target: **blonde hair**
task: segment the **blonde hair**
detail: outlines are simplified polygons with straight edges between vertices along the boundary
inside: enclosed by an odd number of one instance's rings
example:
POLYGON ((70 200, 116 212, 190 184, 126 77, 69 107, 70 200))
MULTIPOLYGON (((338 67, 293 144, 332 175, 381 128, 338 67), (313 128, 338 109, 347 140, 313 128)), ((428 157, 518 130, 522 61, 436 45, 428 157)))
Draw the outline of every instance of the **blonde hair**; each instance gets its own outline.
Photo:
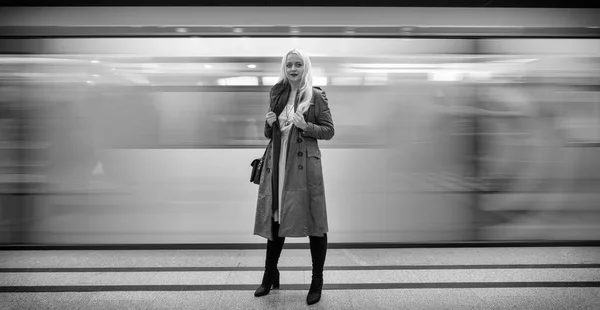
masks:
POLYGON ((310 59, 307 54, 304 53, 299 50, 294 48, 287 53, 283 58, 281 64, 280 78, 278 83, 284 82, 289 83, 286 72, 287 57, 292 54, 296 54, 302 59, 304 67, 303 73, 301 79, 300 86, 298 90, 300 101, 296 110, 304 113, 308 108, 313 95, 313 88, 311 68, 311 63, 310 59))

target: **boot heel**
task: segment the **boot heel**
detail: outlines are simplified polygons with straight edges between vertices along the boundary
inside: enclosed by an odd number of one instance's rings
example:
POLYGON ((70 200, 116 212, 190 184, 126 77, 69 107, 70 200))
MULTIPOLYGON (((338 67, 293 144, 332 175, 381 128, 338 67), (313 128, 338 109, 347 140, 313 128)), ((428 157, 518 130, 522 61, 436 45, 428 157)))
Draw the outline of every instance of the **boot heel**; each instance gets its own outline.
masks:
POLYGON ((272 287, 274 289, 279 288, 279 271, 277 271, 274 275, 271 273, 266 273, 264 274, 262 282, 259 288, 258 287, 254 294, 257 297, 263 296, 269 294, 269 293, 272 287))
POLYGON ((273 289, 279 289, 280 285, 280 274, 281 273, 277 272, 275 279, 272 286, 273 289))
POLYGON ((319 279, 313 279, 307 296, 307 304, 310 305, 314 304, 320 301, 321 297, 322 290, 323 284, 323 279, 321 278, 319 279))

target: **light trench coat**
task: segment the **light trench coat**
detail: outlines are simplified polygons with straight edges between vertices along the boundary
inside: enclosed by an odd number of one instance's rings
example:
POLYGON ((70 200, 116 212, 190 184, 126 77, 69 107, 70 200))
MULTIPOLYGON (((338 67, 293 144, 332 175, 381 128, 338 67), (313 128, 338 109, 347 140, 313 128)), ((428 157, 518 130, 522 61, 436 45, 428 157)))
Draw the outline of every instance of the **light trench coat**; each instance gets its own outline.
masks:
MULTIPOLYGON (((321 153, 317 140, 330 140, 334 135, 334 127, 326 93, 319 88, 314 86, 312 99, 308 110, 303 114, 308 127, 303 131, 293 126, 290 132, 286 159, 285 176, 281 197, 279 229, 278 236, 283 237, 293 237, 322 236, 328 232, 328 226, 324 185, 321 161, 321 153)), ((262 168, 256 210, 254 234, 273 240, 272 223, 273 211, 273 203, 278 204, 273 198, 273 179, 274 165, 278 165, 280 158, 274 158, 273 141, 267 146, 265 162, 262 168)), ((265 122, 265 136, 272 140, 274 136, 281 136, 273 133, 279 129, 279 125, 270 126, 265 122)), ((270 110, 273 110, 275 103, 272 89, 270 99, 270 110)), ((298 97, 294 105, 298 107, 298 97)))

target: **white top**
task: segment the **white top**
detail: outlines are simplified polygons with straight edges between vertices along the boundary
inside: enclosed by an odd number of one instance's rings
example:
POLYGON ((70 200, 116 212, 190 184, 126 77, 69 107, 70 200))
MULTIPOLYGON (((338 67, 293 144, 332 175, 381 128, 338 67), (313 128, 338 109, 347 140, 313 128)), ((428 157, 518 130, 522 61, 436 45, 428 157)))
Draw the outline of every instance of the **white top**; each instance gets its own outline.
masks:
POLYGON ((279 123, 281 130, 281 145, 279 161, 279 166, 278 207, 274 214, 274 221, 280 222, 280 213, 282 197, 282 192, 284 184, 285 178, 285 171, 287 156, 287 148, 289 139, 289 135, 293 125, 292 120, 291 122, 294 112, 294 101, 295 95, 290 94, 288 102, 285 108, 280 114, 278 118, 279 123), (289 119, 289 124, 285 125, 285 124, 289 119))

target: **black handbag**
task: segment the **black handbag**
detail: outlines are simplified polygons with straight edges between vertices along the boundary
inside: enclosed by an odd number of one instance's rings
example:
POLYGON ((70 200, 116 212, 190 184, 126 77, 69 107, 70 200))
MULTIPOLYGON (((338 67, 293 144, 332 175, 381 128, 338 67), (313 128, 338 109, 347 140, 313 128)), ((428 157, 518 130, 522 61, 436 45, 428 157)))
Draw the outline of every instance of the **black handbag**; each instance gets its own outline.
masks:
POLYGON ((250 182, 256 184, 260 184, 260 180, 262 169, 265 159, 267 150, 265 148, 265 152, 261 158, 254 159, 251 163, 252 169, 250 180, 250 182))

